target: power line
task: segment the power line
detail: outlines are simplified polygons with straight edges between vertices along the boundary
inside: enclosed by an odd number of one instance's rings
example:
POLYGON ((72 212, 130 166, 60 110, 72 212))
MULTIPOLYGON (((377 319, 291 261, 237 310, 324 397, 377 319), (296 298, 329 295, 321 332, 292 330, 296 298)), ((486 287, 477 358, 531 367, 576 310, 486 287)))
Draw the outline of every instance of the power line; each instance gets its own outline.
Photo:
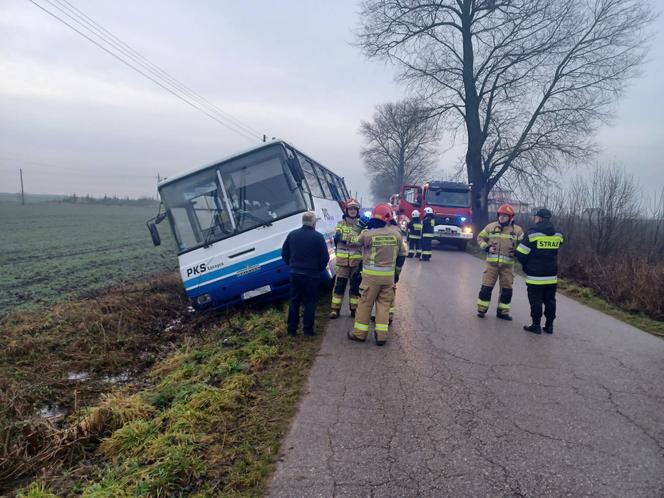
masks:
MULTIPOLYGON (((251 133, 242 129, 237 125, 223 121, 209 111, 193 102, 188 98, 184 97, 172 89, 167 86, 167 83, 161 81, 147 74, 137 67, 78 29, 74 26, 54 13, 38 3, 34 0, 28 0, 37 7, 56 19, 92 43, 135 71, 142 75, 187 104, 203 113, 223 126, 247 138, 261 140, 262 137, 258 134, 251 133)), ((68 16, 79 24, 82 23, 69 15, 68 16)), ((59 8, 60 12, 68 13, 59 8)), ((105 42, 110 44, 106 39, 105 42)), ((91 29, 86 27, 89 31, 91 29)))
POLYGON ((45 0, 49 3, 90 31, 94 33, 110 45, 116 48, 156 76, 196 100, 201 104, 209 108, 214 110, 226 119, 238 127, 259 138, 263 135, 258 131, 250 127, 191 89, 151 61, 87 15, 68 1, 66 0, 54 0, 59 4, 65 8, 67 12, 50 0, 45 0), (76 19, 72 14, 76 15, 76 19))

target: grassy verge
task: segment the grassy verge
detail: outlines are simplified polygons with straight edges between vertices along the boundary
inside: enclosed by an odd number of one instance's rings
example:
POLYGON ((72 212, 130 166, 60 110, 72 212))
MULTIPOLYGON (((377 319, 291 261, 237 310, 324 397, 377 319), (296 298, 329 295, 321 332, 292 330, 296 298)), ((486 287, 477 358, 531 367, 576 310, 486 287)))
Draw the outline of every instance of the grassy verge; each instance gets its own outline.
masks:
POLYGON ((559 278, 558 290, 564 295, 579 301, 588 306, 654 335, 664 338, 664 322, 652 319, 641 313, 628 312, 610 303, 593 293, 592 289, 578 285, 567 279, 559 278))
MULTIPOLYGON (((581 286, 568 279, 563 278, 559 278, 558 290, 561 294, 574 299, 592 308, 602 312, 651 334, 664 338, 664 322, 652 319, 641 313, 630 312, 622 309, 617 306, 610 303, 598 296, 589 288, 581 286)), ((467 252, 481 259, 485 258, 485 252, 473 245, 468 245, 467 252)), ((515 265, 515 273, 524 276, 523 272, 519 265, 515 265)))
MULTIPOLYGON (((260 496, 264 490, 283 436, 287 430, 310 366, 318 350, 328 308, 319 306, 317 319, 318 339, 286 338, 285 304, 211 315, 185 323, 181 319, 178 337, 166 342, 148 369, 128 383, 108 390, 85 408, 73 407, 59 424, 32 415, 26 407, 20 416, 13 414, 11 427, 20 428, 9 441, 10 448, 18 442, 25 458, 19 469, 26 472, 10 475, 15 481, 0 480, 0 490, 21 497, 81 496, 86 497, 161 496, 260 496), (30 435, 27 442, 21 439, 27 427, 30 435)), ((5 458, 1 471, 16 470, 16 460, 5 458)))

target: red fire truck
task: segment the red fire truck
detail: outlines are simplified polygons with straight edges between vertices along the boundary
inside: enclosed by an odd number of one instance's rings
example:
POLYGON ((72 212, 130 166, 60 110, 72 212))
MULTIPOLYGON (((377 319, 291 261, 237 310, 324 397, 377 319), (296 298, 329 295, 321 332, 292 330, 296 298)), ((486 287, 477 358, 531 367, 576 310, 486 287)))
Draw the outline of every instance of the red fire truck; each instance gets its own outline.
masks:
POLYGON ((424 218, 424 209, 429 206, 433 211, 436 223, 434 234, 435 239, 443 243, 450 243, 463 250, 473 237, 470 187, 465 183, 438 181, 431 181, 422 185, 403 185, 400 194, 391 196, 391 202, 395 209, 399 223, 404 232, 414 209, 418 209, 424 218))

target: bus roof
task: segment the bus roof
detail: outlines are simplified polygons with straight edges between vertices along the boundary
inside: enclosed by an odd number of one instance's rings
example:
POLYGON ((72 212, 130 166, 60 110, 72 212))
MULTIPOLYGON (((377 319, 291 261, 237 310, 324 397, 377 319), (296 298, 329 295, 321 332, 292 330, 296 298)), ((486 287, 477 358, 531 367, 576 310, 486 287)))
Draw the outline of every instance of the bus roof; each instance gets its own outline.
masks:
POLYGON ((286 145, 285 141, 279 140, 275 140, 270 142, 260 144, 260 145, 249 148, 223 158, 208 164, 186 170, 171 177, 166 178, 158 183, 158 187, 161 187, 200 171, 204 170, 242 155, 262 149, 280 143, 286 145))
MULTIPOLYGON (((255 146, 225 157, 221 159, 205 165, 193 168, 177 174, 171 177, 166 178, 158 183, 158 188, 169 184, 198 172, 215 166, 243 155, 260 150, 264 148, 280 144, 285 147, 289 147, 294 149, 304 156, 311 160, 313 160, 309 155, 303 153, 282 139, 275 139, 275 140, 255 146)), ((339 177, 339 175, 335 174, 319 162, 314 160, 314 161, 318 165, 335 176, 339 177)))

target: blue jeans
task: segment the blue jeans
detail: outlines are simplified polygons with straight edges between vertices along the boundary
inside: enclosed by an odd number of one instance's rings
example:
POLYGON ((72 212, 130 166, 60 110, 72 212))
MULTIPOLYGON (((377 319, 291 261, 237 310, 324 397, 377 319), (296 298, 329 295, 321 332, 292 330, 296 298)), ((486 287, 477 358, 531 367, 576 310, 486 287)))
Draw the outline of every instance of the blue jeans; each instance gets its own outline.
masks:
POLYGON ((290 274, 290 300, 288 314, 288 335, 295 335, 299 324, 299 312, 300 304, 304 304, 303 323, 303 329, 304 335, 314 335, 314 322, 320 279, 319 277, 312 277, 300 274, 290 274))

